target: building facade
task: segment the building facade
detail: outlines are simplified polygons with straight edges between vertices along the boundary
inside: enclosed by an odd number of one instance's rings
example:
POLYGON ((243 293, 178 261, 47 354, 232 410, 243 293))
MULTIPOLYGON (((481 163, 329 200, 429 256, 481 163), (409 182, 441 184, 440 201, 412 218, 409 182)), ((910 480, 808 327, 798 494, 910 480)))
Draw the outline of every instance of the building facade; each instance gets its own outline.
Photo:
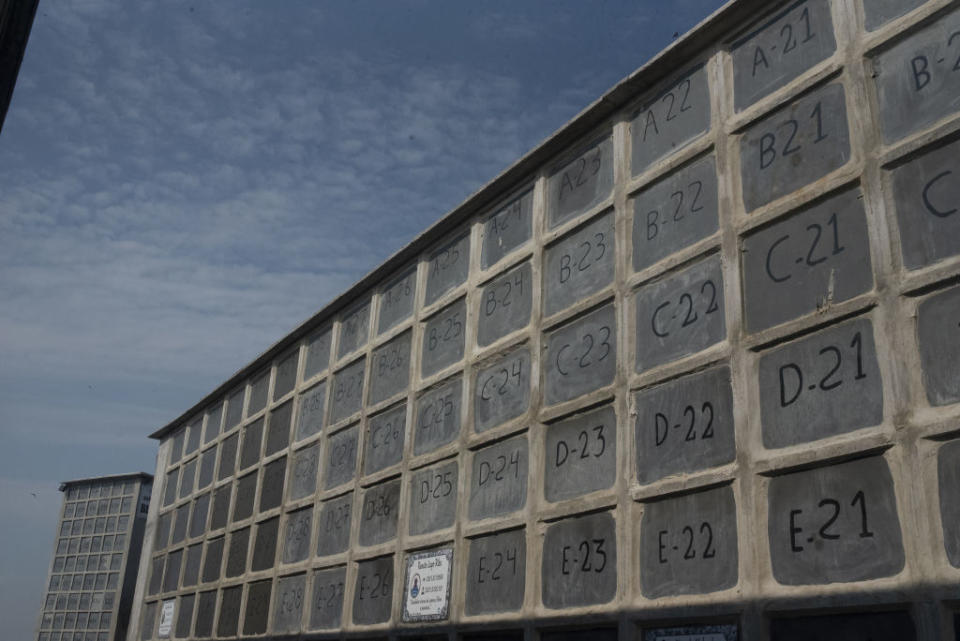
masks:
POLYGON ((46 593, 39 622, 38 641, 120 641, 125 640, 143 542, 143 534, 151 496, 152 476, 141 473, 67 481, 59 485, 64 497, 46 593))
POLYGON ((960 2, 942 0, 735 0, 609 92, 431 229, 156 434, 161 494, 151 506, 130 640, 259 638, 602 639, 838 639, 864 641, 956 638, 960 557, 960 286, 960 2))

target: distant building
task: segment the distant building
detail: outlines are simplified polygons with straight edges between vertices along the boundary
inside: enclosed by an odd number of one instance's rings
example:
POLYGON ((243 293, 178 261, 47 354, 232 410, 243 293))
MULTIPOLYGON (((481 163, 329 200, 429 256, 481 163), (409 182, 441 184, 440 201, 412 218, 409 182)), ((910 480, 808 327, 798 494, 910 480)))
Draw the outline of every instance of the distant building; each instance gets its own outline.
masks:
POLYGON ((38 0, 0 0, 0 130, 2 130, 3 123, 12 98, 13 90, 29 36, 38 3, 38 0))
POLYGON ((38 641, 119 641, 125 638, 150 499, 153 477, 145 472, 63 482, 60 486, 64 499, 46 593, 40 617, 38 641))

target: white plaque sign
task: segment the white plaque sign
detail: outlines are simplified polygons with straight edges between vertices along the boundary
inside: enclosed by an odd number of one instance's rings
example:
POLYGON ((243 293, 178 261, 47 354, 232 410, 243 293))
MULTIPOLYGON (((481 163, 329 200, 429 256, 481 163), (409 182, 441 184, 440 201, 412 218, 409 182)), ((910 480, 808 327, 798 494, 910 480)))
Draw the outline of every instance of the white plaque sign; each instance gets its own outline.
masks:
POLYGON ((169 638, 172 626, 175 607, 175 599, 165 600, 162 604, 161 613, 158 630, 158 636, 162 638, 169 638))
POLYGON ((738 626, 729 625, 711 625, 650 629, 646 630, 644 634, 644 641, 738 641, 738 626))
POLYGON ((452 548, 445 548, 411 555, 407 557, 403 615, 403 622, 446 620, 449 612, 450 590, 452 571, 452 548))

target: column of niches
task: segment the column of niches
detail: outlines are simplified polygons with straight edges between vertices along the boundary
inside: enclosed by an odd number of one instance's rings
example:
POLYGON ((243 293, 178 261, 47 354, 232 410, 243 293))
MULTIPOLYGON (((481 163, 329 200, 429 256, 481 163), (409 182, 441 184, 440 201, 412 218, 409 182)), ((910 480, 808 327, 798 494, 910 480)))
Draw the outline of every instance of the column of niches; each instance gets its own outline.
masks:
POLYGON ((851 3, 807 2, 781 9, 731 45, 729 75, 733 80, 733 115, 729 124, 740 191, 740 265, 743 283, 743 323, 748 405, 760 409, 749 417, 746 448, 753 454, 755 517, 756 546, 755 569, 763 595, 798 599, 853 591, 851 583, 867 580, 877 592, 894 587, 903 568, 903 531, 894 505, 908 503, 900 449, 888 449, 895 441, 894 385, 883 294, 884 230, 873 224, 879 213, 870 209, 861 175, 870 141, 862 98, 862 80, 845 57, 856 37, 851 3), (836 532, 817 530, 822 510, 838 506, 836 532), (875 510, 871 517, 886 523, 882 531, 857 518, 875 510))
POLYGON ((632 531, 630 541, 631 605, 646 611, 638 623, 645 635, 665 626, 658 619, 674 619, 681 606, 687 624, 705 626, 697 631, 720 632, 718 625, 736 625, 744 578, 740 548, 744 495, 736 451, 740 426, 735 420, 736 363, 731 359, 738 336, 738 283, 729 235, 731 212, 725 139, 721 134, 726 109, 720 97, 726 92, 719 59, 708 51, 657 84, 630 109, 630 179, 627 185, 631 251, 625 257, 629 331, 626 348, 631 414, 629 436, 632 531))
POLYGON ((868 82, 870 106, 874 109, 877 150, 873 175, 891 233, 892 294, 899 304, 891 322, 896 324, 903 386, 902 427, 907 453, 912 457, 913 519, 922 524, 912 535, 913 563, 930 587, 925 596, 940 604, 940 633, 946 637, 955 628, 956 606, 950 602, 950 588, 958 579, 956 500, 956 428, 958 420, 955 341, 951 339, 958 307, 956 288, 960 231, 951 213, 957 201, 957 185, 949 179, 957 172, 958 135, 957 98, 960 93, 960 69, 956 64, 960 53, 960 15, 954 2, 915 3, 897 17, 872 18, 870 2, 863 6, 868 31, 862 38, 863 63, 868 82))
POLYGON ((624 410, 615 393, 623 378, 619 368, 621 327, 617 286, 618 227, 616 183, 622 182, 622 133, 613 118, 593 129, 543 168, 543 209, 535 227, 542 247, 539 313, 539 373, 533 406, 538 419, 531 430, 533 507, 526 559, 528 566, 528 611, 533 619, 592 616, 613 621, 622 599, 619 542, 627 523, 619 508, 618 450, 622 443, 618 422, 624 410))
POLYGON ((458 524, 450 621, 476 623, 495 620, 515 626, 524 613, 529 583, 528 538, 531 520, 531 468, 534 446, 531 441, 537 371, 537 335, 540 262, 536 252, 542 196, 540 181, 527 180, 477 217, 478 251, 474 258, 474 300, 471 311, 477 331, 469 347, 466 428, 461 438, 463 457, 461 497, 458 506, 458 524))

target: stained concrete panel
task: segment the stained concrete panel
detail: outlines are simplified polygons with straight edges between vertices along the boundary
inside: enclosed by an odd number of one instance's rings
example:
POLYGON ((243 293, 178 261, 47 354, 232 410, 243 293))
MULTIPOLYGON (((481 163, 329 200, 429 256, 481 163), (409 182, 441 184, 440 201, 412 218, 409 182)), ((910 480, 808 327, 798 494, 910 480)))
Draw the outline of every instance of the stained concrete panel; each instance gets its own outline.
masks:
POLYGON ((252 583, 248 585, 248 591, 246 603, 246 611, 244 616, 243 635, 262 634, 266 632, 271 599, 272 585, 271 579, 252 583))
POLYGON ((395 538, 397 533, 397 521, 401 489, 401 479, 397 478, 368 488, 363 492, 359 528, 359 543, 363 546, 370 546, 386 542, 395 538))
POLYGON ((412 332, 407 331, 374 350, 372 357, 372 366, 369 397, 368 402, 374 404, 385 400, 405 390, 409 382, 412 332))
POLYGON ((293 404, 291 400, 269 412, 268 425, 266 443, 264 450, 264 457, 269 456, 278 452, 289 446, 293 404))
POLYGON ((635 296, 636 312, 636 348, 635 371, 641 373, 651 368, 700 351, 725 339, 726 335, 723 284, 720 257, 715 255, 664 279, 640 288, 635 296))
POLYGON ((243 438, 240 455, 240 464, 238 469, 244 470, 260 461, 263 436, 264 420, 262 416, 252 423, 243 428, 243 438))
POLYGON ((164 485, 163 506, 166 507, 173 504, 176 501, 177 495, 178 476, 179 470, 175 469, 166 474, 164 485))
POLYGON ((217 636, 222 637, 235 637, 239 629, 240 611, 241 613, 242 585, 221 589, 221 599, 219 615, 217 626, 217 636))
POLYGON ((646 102, 640 110, 634 115, 630 124, 630 132, 632 143, 632 175, 639 175, 658 160, 683 148, 706 133, 710 128, 711 110, 707 76, 704 66, 700 65, 687 72, 678 80, 646 102))
POLYGON ((165 562, 163 580, 163 592, 171 592, 177 590, 179 586, 180 575, 182 567, 183 553, 183 549, 170 552, 167 556, 165 562))
POLYGON ((355 425, 329 437, 326 449, 324 488, 331 489, 348 482, 352 481, 356 473, 356 464, 358 451, 359 425, 355 425))
POLYGON ((257 524, 251 563, 251 570, 255 572, 272 568, 276 561, 277 544, 279 529, 279 517, 275 517, 257 524))
POLYGON ((772 17, 732 45, 731 56, 733 61, 735 106, 738 111, 747 107, 757 100, 788 84, 801 74, 831 56, 836 49, 830 6, 828 0, 805 0, 796 3, 772 17))
POLYGON ((274 384, 273 397, 274 401, 278 400, 294 389, 296 383, 297 373, 299 362, 299 347, 292 352, 283 357, 277 364, 274 384))
POLYGON ((880 457, 870 457, 846 463, 771 478, 768 493, 768 524, 769 544, 774 577, 783 585, 800 585, 861 581, 898 574, 904 568, 904 554, 892 476, 885 460, 880 457))
POLYGON ((370 306, 369 301, 345 314, 340 323, 339 340, 337 351, 337 359, 342 358, 362 346, 367 342, 369 326, 370 306))
POLYGON ((547 182, 547 207, 549 226, 553 228, 599 204, 611 196, 614 178, 613 140, 609 135, 591 143, 553 170, 547 182))
POLYGON ((259 503, 259 512, 264 512, 279 507, 283 498, 287 458, 282 457, 269 463, 263 468, 263 472, 259 503))
POLYGON ((367 425, 367 432, 364 442, 364 451, 363 473, 369 475, 397 464, 402 460, 405 441, 407 405, 404 403, 370 418, 367 425))
POLYGON ((884 140, 889 143, 930 126, 942 119, 960 112, 960 35, 960 11, 954 11, 876 56, 873 65, 884 140))
POLYGON ((212 447, 200 454, 200 463, 197 484, 197 489, 204 489, 212 483, 214 478, 217 449, 216 447, 212 447))
POLYGON ((466 307, 465 299, 461 298, 428 319, 423 328, 421 363, 421 377, 427 377, 463 359, 465 339, 466 307))
POLYGON ((542 600, 545 607, 552 609, 608 603, 615 597, 617 589, 617 558, 615 521, 609 511, 587 516, 568 519, 549 525, 544 537, 541 574, 542 600))
POLYGON ((607 406, 568 418, 549 426, 545 431, 544 484, 544 495, 548 501, 553 502, 572 498, 612 487, 617 477, 617 422, 613 406, 607 406))
POLYGON ((162 550, 169 545, 170 534, 174 512, 169 510, 159 516, 154 542, 154 547, 157 551, 162 550))
POLYGON ((196 595, 192 594, 188 594, 181 597, 178 604, 177 620, 174 632, 176 638, 186 638, 190 636, 192 620, 195 605, 196 595))
POLYGON ((250 536, 250 527, 246 527, 230 533, 226 559, 226 565, 225 574, 226 578, 230 578, 240 576, 246 572, 248 551, 250 536))
POLYGON ((476 520, 505 515, 523 508, 526 502, 529 471, 527 438, 524 434, 479 450, 473 455, 468 508, 469 519, 476 520))
POLYGON ((213 633, 217 591, 213 590, 211 591, 203 592, 199 594, 197 605, 197 614, 194 631, 196 637, 202 638, 212 636, 213 633))
POLYGON ((576 230, 545 250, 544 313, 549 316, 564 310, 613 283, 615 267, 615 248, 614 213, 610 211, 576 230))
POLYGON ((262 410, 266 406, 268 397, 268 390, 270 382, 270 371, 268 369, 253 376, 251 381, 246 416, 249 417, 254 415, 262 410))
POLYGON ((633 220, 633 269, 639 271, 684 248, 715 233, 718 228, 719 215, 717 174, 715 157, 711 154, 683 167, 646 188, 632 198, 633 220))
POLYGON ((304 381, 325 371, 329 364, 331 349, 332 332, 328 327, 315 334, 308 340, 304 370, 304 381))
MULTIPOLYGON (((529 323, 532 309, 532 294, 533 284, 531 263, 528 261, 498 277, 482 288, 478 301, 478 330, 477 341, 480 346, 489 345, 506 335, 524 327, 529 323)), ((429 341, 432 334, 427 333, 424 341, 429 341)))
POLYGON ((392 611, 393 576, 393 556, 386 556, 357 563, 357 568, 353 595, 352 620, 354 624, 361 625, 381 623, 389 621, 392 611))
POLYGON ((850 613, 823 616, 805 617, 775 618, 771 621, 770 632, 770 641, 915 641, 917 637, 914 625, 908 612, 902 611, 888 612, 850 613))
POLYGON ((641 392, 634 397, 637 477, 641 484, 651 483, 671 475, 694 472, 733 462, 736 452, 730 368, 724 366, 675 380, 641 392))
POLYGON ((253 515, 253 502, 257 492, 257 472, 251 472, 237 481, 237 495, 233 505, 233 522, 241 521, 249 518, 253 515))
POLYGON ((193 500, 189 531, 189 538, 195 538, 200 536, 206 531, 207 519, 210 506, 211 493, 206 493, 193 500))
POLYGON ((203 544, 198 543, 187 548, 184 564, 182 583, 184 587, 192 587, 198 584, 201 567, 203 544))
POLYGON ((409 535, 420 535, 448 527, 454 524, 456 514, 458 487, 458 462, 455 460, 414 473, 410 476, 409 535))
POLYGON ((205 445, 211 443, 220 433, 224 406, 221 402, 207 410, 206 425, 203 442, 205 445))
POLYGON ((850 143, 844 87, 838 83, 831 83, 800 98, 750 127, 741 138, 740 147, 743 199, 747 213, 817 180, 846 164, 850 157, 850 143))
POLYGON ((202 575, 202 582, 207 583, 218 580, 220 576, 222 567, 225 538, 221 537, 209 540, 206 545, 206 555, 205 553, 202 575))
MULTIPOLYGON (((152 638, 154 626, 156 625, 156 614, 158 602, 145 603, 141 627, 140 641, 148 641, 152 638)), ((49 641, 49 636, 45 638, 49 641)), ((40 638, 43 639, 42 635, 40 638)))
POLYGON ((548 405, 570 400, 589 392, 612 384, 616 371, 616 348, 617 332, 615 311, 613 305, 607 305, 575 320, 546 335, 546 353, 542 355, 545 371, 545 400, 548 405))
POLYGON ((532 236, 532 214, 533 190, 527 190, 491 215, 484 221, 482 237, 481 262, 483 269, 491 267, 513 250, 527 242, 532 236))
POLYGON ((852 298, 871 289, 873 284, 872 265, 863 196, 859 189, 852 189, 826 200, 746 237, 741 249, 746 325, 750 332, 762 330, 852 298))
POLYGON ((317 443, 294 453, 293 458, 292 469, 288 499, 297 500, 314 494, 316 490, 317 475, 319 466, 320 444, 317 443))
POLYGON ((427 276, 424 301, 425 306, 438 300, 444 294, 465 282, 468 274, 469 266, 470 235, 467 233, 453 240, 431 254, 427 263, 427 276))
POLYGON ((645 506, 640 531, 641 535, 640 572, 642 593, 647 598, 653 599, 668 596, 710 593, 734 587, 738 579, 738 550, 735 501, 732 488, 728 486, 651 503, 645 506))
POLYGON ((240 388, 233 391, 230 395, 227 402, 227 411, 224 430, 228 431, 240 424, 243 416, 243 410, 245 394, 245 387, 241 386, 240 388))
POLYGON ((952 441, 941 446, 937 454, 938 488, 940 514, 943 533, 943 539, 948 560, 953 567, 960 567, 960 502, 956 501, 960 493, 960 441, 952 441))
POLYGON ((378 334, 383 333, 406 320, 412 315, 416 293, 416 268, 412 268, 386 285, 379 299, 378 334))
POLYGON ((301 574, 292 576, 279 578, 274 592, 273 615, 270 628, 273 633, 296 633, 300 631, 303 616, 304 602, 306 598, 306 574, 301 574))
POLYGON ((334 629, 341 627, 346 576, 346 567, 340 567, 313 572, 313 582, 312 599, 310 607, 309 629, 314 630, 334 629))
POLYGON ((283 534, 283 541, 282 562, 286 564, 295 563, 307 559, 310 554, 310 545, 313 515, 313 507, 309 507, 287 514, 283 534))
POLYGON ((529 407, 531 392, 531 360, 529 348, 524 346, 509 353, 491 365, 480 370, 477 375, 474 393, 474 430, 480 433, 504 423, 525 413, 529 407))
POLYGON ((229 513, 232 485, 228 484, 215 489, 213 493, 213 503, 211 511, 210 530, 215 530, 226 526, 229 519, 229 513))
POLYGON ((517 611, 522 607, 525 593, 525 572, 526 550, 525 531, 521 529, 507 532, 479 537, 470 541, 469 556, 466 579, 466 591, 465 604, 466 614, 472 616, 495 613, 517 611))
POLYGON ((912 159, 892 172, 893 194, 900 234, 901 253, 905 267, 910 270, 921 268, 960 254, 960 189, 960 142, 953 142, 912 159))
POLYGON ((303 440, 320 432, 323 427, 327 389, 327 383, 323 382, 302 393, 298 399, 299 410, 296 435, 296 440, 303 440))
POLYGON ((352 521, 353 503, 353 492, 343 496, 323 502, 319 515, 318 526, 319 530, 318 539, 317 555, 323 557, 346 552, 349 546, 352 521))
POLYGON ((761 357, 759 367, 760 412, 764 446, 777 448, 811 441, 879 424, 883 419, 884 404, 881 377, 876 355, 872 325, 868 319, 861 318, 832 327, 781 347, 761 357))
POLYGON ((430 452, 456 439, 460 432, 461 424, 462 380, 458 375, 429 390, 417 399, 415 410, 416 422, 414 438, 414 454, 418 455, 430 452))
POLYGON ((863 0, 863 5, 865 17, 865 26, 867 31, 874 31, 889 22, 906 14, 915 8, 920 6, 927 0, 863 0))
POLYGON ((221 441, 220 448, 220 460, 218 469, 217 480, 221 481, 232 476, 236 468, 237 454, 239 442, 239 433, 235 433, 221 441))
POLYGON ((363 398, 366 359, 362 358, 335 373, 333 377, 329 423, 335 423, 352 415, 360 410, 363 398))
POLYGON ((186 539, 190 509, 190 504, 185 504, 178 507, 175 512, 174 523, 172 531, 171 545, 177 545, 186 539))

